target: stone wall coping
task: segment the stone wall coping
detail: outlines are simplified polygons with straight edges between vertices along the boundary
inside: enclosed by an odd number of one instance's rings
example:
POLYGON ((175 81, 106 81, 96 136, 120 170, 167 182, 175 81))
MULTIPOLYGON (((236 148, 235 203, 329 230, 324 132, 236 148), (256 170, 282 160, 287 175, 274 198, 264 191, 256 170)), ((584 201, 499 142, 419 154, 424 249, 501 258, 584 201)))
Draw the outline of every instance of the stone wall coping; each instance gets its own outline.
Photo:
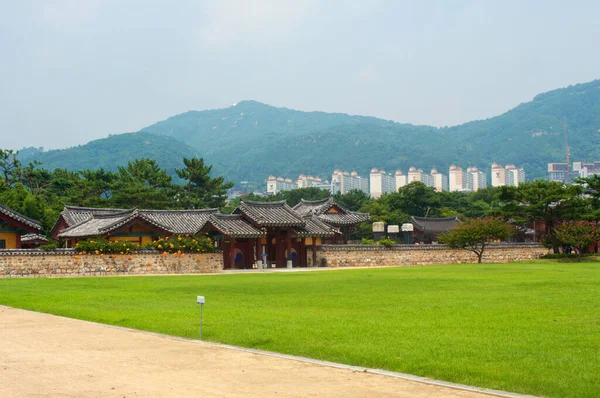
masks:
MULTIPOLYGON (((60 249, 49 250, 39 249, 0 249, 0 256, 15 256, 24 255, 43 256, 69 256, 81 254, 72 248, 62 248, 60 249)), ((140 254, 159 254, 163 252, 153 249, 141 249, 132 252, 126 253, 131 255, 140 254)), ((202 253, 190 252, 193 254, 210 254, 208 253, 202 253)), ((216 253, 221 253, 221 251, 217 251, 216 253)), ((183 252, 187 254, 187 252, 183 252)))
MULTIPOLYGON (((422 244, 418 245, 398 244, 390 247, 386 247, 382 245, 368 245, 356 244, 354 245, 323 245, 317 246, 317 251, 397 251, 402 250, 406 251, 411 250, 459 250, 457 249, 451 249, 442 244, 422 244)), ((544 248, 544 246, 538 243, 520 242, 507 242, 503 243, 490 243, 485 247, 490 248, 502 249, 521 248, 544 248)))

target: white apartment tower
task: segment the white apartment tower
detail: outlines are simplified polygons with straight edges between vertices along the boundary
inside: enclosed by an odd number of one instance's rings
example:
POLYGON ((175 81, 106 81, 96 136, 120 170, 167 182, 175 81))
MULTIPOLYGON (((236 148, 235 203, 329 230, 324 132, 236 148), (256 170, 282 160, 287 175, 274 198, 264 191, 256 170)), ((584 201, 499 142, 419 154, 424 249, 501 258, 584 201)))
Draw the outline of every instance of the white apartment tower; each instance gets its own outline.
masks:
POLYGON ((449 169, 449 191, 464 191, 464 185, 465 179, 463 175, 464 174, 461 167, 455 165, 451 165, 449 169))
POLYGON ((298 188, 298 185, 288 178, 284 179, 283 177, 276 177, 272 175, 268 177, 267 184, 267 193, 273 195, 277 194, 278 192, 296 189, 298 188))
POLYGON ((491 168, 491 182, 494 187, 507 185, 506 184, 506 175, 505 168, 501 165, 496 163, 492 163, 491 168))
POLYGON ((487 187, 486 177, 484 173, 474 166, 472 166, 467 168, 467 183, 466 190, 471 191, 478 191, 479 189, 483 189, 487 187))
POLYGON ((433 185, 433 186, 438 192, 447 191, 449 189, 447 176, 446 176, 441 173, 440 173, 434 168, 433 170, 432 168, 430 175, 432 179, 433 185))
POLYGON ((392 193, 396 191, 396 178, 390 174, 386 174, 385 170, 379 170, 376 168, 372 168, 370 175, 370 193, 371 197, 376 199, 380 198, 382 194, 392 193))
POLYGON ((507 186, 519 186, 519 184, 525 182, 525 173, 523 168, 518 168, 512 164, 508 164, 505 168, 505 181, 507 186))
POLYGON ((403 174, 401 170, 396 170, 395 175, 395 179, 396 191, 401 187, 407 185, 407 176, 403 174))
POLYGON ((339 170, 335 170, 332 176, 332 184, 339 183, 340 187, 340 193, 345 194, 352 190, 360 190, 369 195, 369 184, 367 179, 360 177, 356 171, 350 173, 339 170))

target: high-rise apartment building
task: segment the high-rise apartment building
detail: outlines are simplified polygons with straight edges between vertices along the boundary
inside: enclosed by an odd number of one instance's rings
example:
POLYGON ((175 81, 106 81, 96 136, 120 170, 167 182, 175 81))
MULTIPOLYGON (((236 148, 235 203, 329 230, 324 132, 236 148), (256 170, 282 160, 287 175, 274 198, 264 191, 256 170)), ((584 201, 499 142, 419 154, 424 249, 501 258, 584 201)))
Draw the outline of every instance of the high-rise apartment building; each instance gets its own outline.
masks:
POLYGON ((506 183, 505 168, 501 165, 496 163, 492 163, 491 168, 491 182, 494 187, 502 186, 506 185, 506 183))
POLYGON ((377 199, 383 194, 392 193, 396 192, 396 178, 390 174, 386 174, 385 170, 378 170, 377 168, 373 168, 371 171, 369 180, 370 184, 370 193, 371 197, 377 199))
POLYGON ((463 172, 461 167, 455 165, 451 165, 449 169, 449 191, 464 191, 464 185, 466 182, 466 177, 463 172))
POLYGON ((290 190, 297 189, 298 187, 297 183, 294 183, 290 178, 276 177, 272 175, 268 177, 267 184, 267 193, 273 195, 277 194, 278 192, 290 190))
POLYGON ((483 189, 487 187, 486 177, 484 173, 474 166, 472 166, 467 168, 466 179, 466 191, 478 191, 479 189, 483 189))
POLYGON ((369 194, 369 184, 367 179, 360 177, 356 171, 350 173, 339 170, 335 170, 332 176, 332 183, 336 182, 340 184, 340 193, 345 194, 352 190, 359 190, 369 194))
POLYGON ((395 175, 396 191, 400 188, 406 185, 407 185, 407 176, 403 174, 401 170, 396 170, 395 175))
POLYGON ((505 168, 505 182, 507 186, 517 186, 521 183, 525 182, 525 173, 523 168, 518 168, 512 164, 508 164, 505 168))
POLYGON ((432 168, 430 175, 432 179, 433 186, 438 192, 447 191, 448 191, 449 188, 448 183, 448 178, 445 174, 440 173, 434 168, 433 170, 432 168))

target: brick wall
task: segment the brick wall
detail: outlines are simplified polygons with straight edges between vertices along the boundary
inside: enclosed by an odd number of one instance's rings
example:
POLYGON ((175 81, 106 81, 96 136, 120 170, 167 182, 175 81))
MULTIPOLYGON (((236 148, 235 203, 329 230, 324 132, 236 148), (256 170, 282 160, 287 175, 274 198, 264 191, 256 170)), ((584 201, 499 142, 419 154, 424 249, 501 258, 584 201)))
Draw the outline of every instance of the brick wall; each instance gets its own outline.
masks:
POLYGON ((153 252, 138 253, 130 255, 79 255, 71 251, 46 252, 42 251, 5 251, 0 256, 0 278, 23 277, 93 276, 108 275, 168 274, 216 273, 222 271, 222 253, 209 253, 177 255, 163 255, 153 252))
MULTIPOLYGON (((353 245, 342 246, 324 245, 317 248, 317 266, 338 267, 393 266, 412 266, 438 264, 477 263, 477 257, 474 253, 463 250, 457 250, 449 249, 441 245, 424 245, 420 246, 398 245, 392 248, 387 248, 379 246, 353 245)), ((494 244, 486 248, 482 260, 484 262, 506 262, 530 260, 538 259, 542 255, 548 253, 548 249, 536 244, 494 244)), ((313 266, 312 257, 309 253, 309 266, 313 266)))

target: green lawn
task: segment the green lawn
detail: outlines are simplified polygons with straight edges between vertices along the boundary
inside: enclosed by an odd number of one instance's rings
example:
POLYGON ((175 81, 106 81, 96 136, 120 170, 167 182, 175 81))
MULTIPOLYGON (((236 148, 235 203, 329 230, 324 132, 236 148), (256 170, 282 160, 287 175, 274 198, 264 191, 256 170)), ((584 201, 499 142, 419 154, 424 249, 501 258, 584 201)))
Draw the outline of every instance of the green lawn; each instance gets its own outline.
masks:
POLYGON ((408 268, 287 273, 190 276, 47 279, 0 279, 0 304, 77 318, 192 338, 198 338, 198 307, 195 303, 197 294, 206 296, 204 336, 207 340, 369 367, 386 369, 484 387, 545 396, 591 397, 600 395, 600 263, 535 262, 531 263, 450 265, 408 268))

